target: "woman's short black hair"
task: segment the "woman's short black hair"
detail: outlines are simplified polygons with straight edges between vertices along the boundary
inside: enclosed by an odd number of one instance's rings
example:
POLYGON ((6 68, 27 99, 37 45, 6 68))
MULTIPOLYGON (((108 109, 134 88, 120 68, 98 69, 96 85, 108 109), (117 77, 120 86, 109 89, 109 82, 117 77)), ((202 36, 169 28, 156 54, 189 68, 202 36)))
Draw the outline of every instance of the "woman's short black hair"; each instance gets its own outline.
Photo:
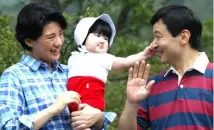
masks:
POLYGON ((24 49, 31 51, 33 49, 25 43, 25 39, 28 38, 33 40, 37 40, 42 34, 43 29, 46 24, 53 21, 59 23, 62 29, 66 29, 67 27, 67 23, 62 13, 58 10, 53 7, 49 4, 42 2, 35 2, 37 3, 32 3, 27 5, 22 8, 18 15, 17 20, 16 28, 15 32, 15 36, 24 49))

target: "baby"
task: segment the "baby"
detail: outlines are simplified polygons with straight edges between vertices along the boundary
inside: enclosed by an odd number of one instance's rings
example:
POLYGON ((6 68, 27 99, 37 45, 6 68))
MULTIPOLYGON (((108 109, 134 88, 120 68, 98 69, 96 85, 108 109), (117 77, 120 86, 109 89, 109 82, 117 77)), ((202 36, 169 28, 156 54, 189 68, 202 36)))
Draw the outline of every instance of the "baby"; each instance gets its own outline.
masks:
MULTIPOLYGON (((74 37, 75 41, 78 46, 78 51, 72 52, 70 57, 68 61, 68 65, 70 69, 69 72, 69 77, 67 87, 68 91, 69 90, 75 91, 79 93, 81 97, 81 103, 86 103, 93 107, 104 111, 105 107, 105 100, 104 96, 105 90, 105 84, 107 80, 108 72, 111 70, 120 70, 132 66, 135 62, 147 59, 151 54, 148 46, 144 51, 134 55, 129 56, 125 58, 121 57, 117 57, 111 54, 107 53, 113 42, 116 32, 114 24, 109 15, 103 14, 98 17, 88 17, 81 19, 77 25, 74 33, 74 37)), ((78 106, 75 104, 70 104, 69 107, 70 111, 76 111, 78 106)))

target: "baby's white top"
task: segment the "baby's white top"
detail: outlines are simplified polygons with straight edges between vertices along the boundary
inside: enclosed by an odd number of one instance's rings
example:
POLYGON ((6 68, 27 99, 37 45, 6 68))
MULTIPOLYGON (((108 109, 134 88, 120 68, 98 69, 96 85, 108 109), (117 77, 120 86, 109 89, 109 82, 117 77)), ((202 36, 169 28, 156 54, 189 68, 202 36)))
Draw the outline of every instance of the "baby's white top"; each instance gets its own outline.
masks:
POLYGON ((81 76, 92 76, 97 78, 101 80, 105 83, 106 83, 108 75, 109 70, 111 70, 113 62, 114 62, 115 58, 115 56, 107 53, 95 53, 85 52, 87 53, 81 52, 72 52, 72 54, 69 59, 68 61, 69 71, 69 79, 70 77, 81 76))

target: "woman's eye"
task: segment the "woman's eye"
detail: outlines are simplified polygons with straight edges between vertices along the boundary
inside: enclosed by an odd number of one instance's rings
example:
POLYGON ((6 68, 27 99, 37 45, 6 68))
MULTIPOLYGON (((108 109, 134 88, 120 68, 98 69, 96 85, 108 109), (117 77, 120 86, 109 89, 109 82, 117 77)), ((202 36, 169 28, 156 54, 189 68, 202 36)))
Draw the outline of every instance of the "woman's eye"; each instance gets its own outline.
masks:
POLYGON ((53 36, 49 37, 46 38, 48 39, 53 39, 55 37, 53 36))

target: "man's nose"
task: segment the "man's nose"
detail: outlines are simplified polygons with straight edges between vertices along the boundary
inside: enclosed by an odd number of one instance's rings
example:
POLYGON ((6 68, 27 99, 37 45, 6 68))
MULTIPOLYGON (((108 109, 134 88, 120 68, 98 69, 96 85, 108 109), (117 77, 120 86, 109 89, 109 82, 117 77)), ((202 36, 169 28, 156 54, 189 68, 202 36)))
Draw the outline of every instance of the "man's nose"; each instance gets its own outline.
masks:
POLYGON ((151 46, 153 49, 157 49, 159 45, 157 43, 154 39, 151 44, 151 46))

